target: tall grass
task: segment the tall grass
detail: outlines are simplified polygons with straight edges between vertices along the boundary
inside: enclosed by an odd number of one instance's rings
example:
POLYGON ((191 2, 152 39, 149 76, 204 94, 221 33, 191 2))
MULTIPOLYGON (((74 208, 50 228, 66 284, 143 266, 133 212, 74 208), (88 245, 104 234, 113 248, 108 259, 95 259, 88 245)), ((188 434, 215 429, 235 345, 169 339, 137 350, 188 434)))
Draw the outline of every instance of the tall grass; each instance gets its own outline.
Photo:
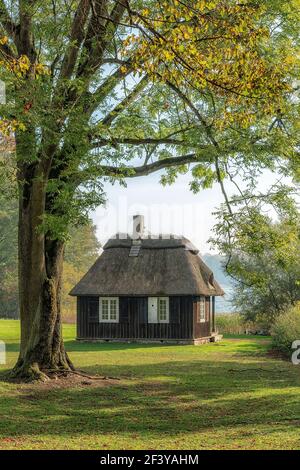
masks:
POLYGON ((216 317, 216 325, 219 332, 219 333, 224 334, 241 334, 245 333, 245 325, 243 321, 243 319, 240 314, 236 313, 232 313, 228 314, 217 314, 216 317))
POLYGON ((271 329, 273 347, 278 350, 282 352, 285 356, 290 356, 292 351, 291 347, 294 340, 300 340, 300 301, 297 305, 289 309, 278 317, 271 329))
POLYGON ((245 318, 241 314, 237 313, 229 313, 225 314, 216 314, 216 323, 219 333, 224 334, 269 334, 269 329, 267 325, 262 320, 252 321, 245 321, 245 318))

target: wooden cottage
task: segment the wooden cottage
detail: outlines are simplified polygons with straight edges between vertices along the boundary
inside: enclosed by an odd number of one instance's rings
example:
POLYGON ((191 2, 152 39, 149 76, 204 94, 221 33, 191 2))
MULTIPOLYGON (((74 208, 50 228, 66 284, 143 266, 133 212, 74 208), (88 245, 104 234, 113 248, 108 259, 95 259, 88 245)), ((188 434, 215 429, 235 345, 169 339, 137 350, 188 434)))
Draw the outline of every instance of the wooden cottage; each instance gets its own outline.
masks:
POLYGON ((197 248, 188 240, 184 238, 169 237, 149 238, 143 234, 143 216, 134 216, 134 235, 118 236, 109 240, 103 248, 103 252, 95 263, 69 294, 77 297, 77 340, 154 342, 171 342, 189 344, 197 344, 219 339, 215 325, 215 297, 224 294, 211 271, 199 256, 197 248))

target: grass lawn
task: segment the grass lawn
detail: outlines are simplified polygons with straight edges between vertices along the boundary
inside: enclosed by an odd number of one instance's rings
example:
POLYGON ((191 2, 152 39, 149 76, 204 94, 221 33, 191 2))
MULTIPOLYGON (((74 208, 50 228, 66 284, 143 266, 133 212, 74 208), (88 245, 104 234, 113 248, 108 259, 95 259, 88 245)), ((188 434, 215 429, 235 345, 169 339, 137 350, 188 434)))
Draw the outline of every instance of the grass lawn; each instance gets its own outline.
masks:
MULTIPOLYGON (((270 344, 268 338, 242 337, 227 338, 220 343, 197 346, 180 346, 80 343, 74 341, 75 329, 74 325, 65 325, 64 332, 66 346, 75 365, 89 373, 118 377, 122 379, 112 384, 104 381, 92 386, 83 380, 69 387, 51 385, 13 384, 0 380, 0 449, 242 449, 300 449, 300 368, 289 363, 272 357, 268 352, 270 344)), ((7 342, 8 364, 0 366, 0 375, 16 361, 19 341, 19 325, 18 321, 0 320, 0 339, 7 342)))

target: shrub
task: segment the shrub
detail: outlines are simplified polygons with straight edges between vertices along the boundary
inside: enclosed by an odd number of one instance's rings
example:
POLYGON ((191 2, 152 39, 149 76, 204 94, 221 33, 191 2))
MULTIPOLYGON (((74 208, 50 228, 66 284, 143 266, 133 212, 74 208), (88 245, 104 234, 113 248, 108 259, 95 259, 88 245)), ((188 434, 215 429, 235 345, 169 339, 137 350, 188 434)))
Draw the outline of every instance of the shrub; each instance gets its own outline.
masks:
POLYGON ((272 341, 273 347, 278 350, 285 354, 286 356, 290 356, 292 352, 291 346, 294 340, 300 339, 300 301, 296 306, 292 307, 284 313, 279 316, 276 320, 274 324, 271 329, 272 341))
POLYGON ((228 314, 217 314, 216 317, 216 325, 219 332, 219 333, 224 334, 241 334, 245 333, 245 324, 240 314, 236 313, 232 313, 228 314))
POLYGON ((216 314, 216 323, 219 333, 224 334, 238 334, 269 335, 269 328, 261 318, 256 321, 247 321, 244 316, 238 313, 229 313, 225 314, 216 314))

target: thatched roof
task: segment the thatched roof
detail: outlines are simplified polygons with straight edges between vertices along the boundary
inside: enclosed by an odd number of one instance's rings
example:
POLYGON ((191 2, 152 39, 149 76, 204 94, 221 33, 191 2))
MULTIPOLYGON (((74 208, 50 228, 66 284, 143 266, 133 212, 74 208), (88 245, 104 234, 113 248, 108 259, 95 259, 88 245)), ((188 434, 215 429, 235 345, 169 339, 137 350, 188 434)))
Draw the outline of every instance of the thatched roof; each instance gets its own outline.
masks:
POLYGON ((212 272, 199 256, 197 248, 188 240, 184 238, 169 238, 165 237, 156 239, 150 238, 144 238, 140 241, 141 247, 138 256, 128 256, 133 242, 129 235, 124 238, 118 236, 109 240, 104 247, 103 252, 98 259, 86 274, 72 290, 69 295, 77 296, 92 295, 130 296, 185 295, 205 295, 209 296, 224 295, 223 291, 215 280, 212 272))

